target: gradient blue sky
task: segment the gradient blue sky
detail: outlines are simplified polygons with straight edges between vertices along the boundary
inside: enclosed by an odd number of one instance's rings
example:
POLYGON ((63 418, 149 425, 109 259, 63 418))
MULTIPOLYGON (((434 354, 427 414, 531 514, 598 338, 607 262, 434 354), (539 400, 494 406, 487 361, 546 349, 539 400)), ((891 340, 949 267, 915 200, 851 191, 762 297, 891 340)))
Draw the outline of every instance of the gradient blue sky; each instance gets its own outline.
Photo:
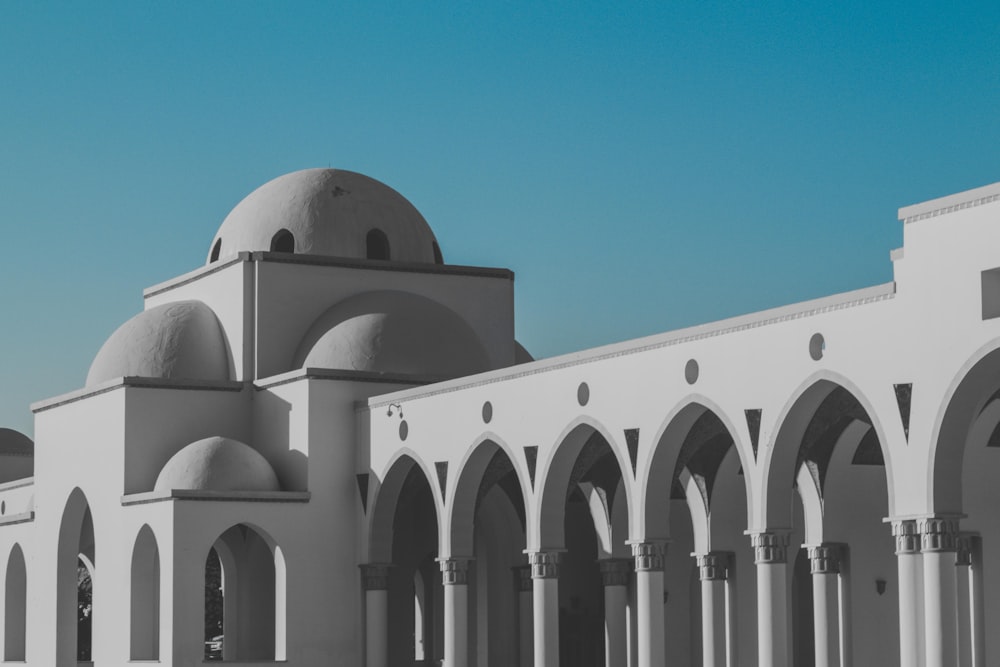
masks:
POLYGON ((115 327, 142 308, 141 288, 200 266, 220 220, 249 191, 283 172, 332 165, 369 174, 395 187, 425 213, 450 263, 509 267, 517 273, 517 336, 538 358, 889 281, 889 251, 902 242, 897 207, 1000 180, 1000 3, 859 2, 523 3, 132 2, 0 3, 0 313, 0 424, 32 433, 29 402, 81 387, 92 357, 115 327))

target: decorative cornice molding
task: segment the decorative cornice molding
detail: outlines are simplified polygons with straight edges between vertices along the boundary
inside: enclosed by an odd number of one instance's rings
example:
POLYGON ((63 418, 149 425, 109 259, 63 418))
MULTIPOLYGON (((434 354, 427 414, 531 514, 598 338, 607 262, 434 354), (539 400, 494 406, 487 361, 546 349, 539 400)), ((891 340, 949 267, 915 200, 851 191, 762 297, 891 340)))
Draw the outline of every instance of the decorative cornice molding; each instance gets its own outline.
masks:
POLYGON ((789 541, 789 533, 781 532, 761 532, 751 534, 751 543, 755 553, 755 564, 782 564, 787 562, 787 548, 789 541))
POLYGON ((368 591, 388 590, 388 584, 389 568, 394 567, 390 564, 382 563, 360 564, 359 567, 361 573, 363 590, 368 591))
POLYGON ((598 560, 598 564, 601 571, 603 586, 627 586, 629 583, 629 576, 632 570, 632 561, 628 559, 615 558, 598 560))
POLYGON ((993 202, 1000 201, 1000 183, 992 184, 939 198, 900 208, 898 212, 898 218, 906 224, 988 204, 993 202))
POLYGON ((634 560, 634 565, 636 572, 650 572, 663 571, 665 564, 666 544, 662 542, 641 542, 631 544, 634 560))
POLYGON ((894 282, 884 284, 804 302, 789 305, 710 323, 623 342, 480 374, 471 379, 461 378, 438 383, 427 387, 402 390, 373 397, 367 401, 367 409, 383 408, 393 402, 412 401, 513 380, 525 377, 631 355, 799 319, 888 300, 895 297, 896 287, 894 282))

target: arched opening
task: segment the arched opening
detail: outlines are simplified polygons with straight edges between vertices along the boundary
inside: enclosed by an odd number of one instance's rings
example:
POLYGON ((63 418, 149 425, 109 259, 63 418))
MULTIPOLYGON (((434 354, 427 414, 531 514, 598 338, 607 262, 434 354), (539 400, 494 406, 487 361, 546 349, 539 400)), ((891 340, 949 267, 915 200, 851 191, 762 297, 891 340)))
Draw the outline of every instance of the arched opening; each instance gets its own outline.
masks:
POLYGON ((16 543, 11 551, 6 568, 5 600, 4 645, 3 657, 5 661, 17 662, 26 660, 26 592, 27 584, 25 560, 21 547, 16 543))
POLYGON ((218 554, 214 547, 209 550, 205 565, 205 583, 204 626, 205 660, 222 660, 222 651, 224 636, 224 598, 222 565, 218 554))
POLYGON ((269 249, 273 252, 290 253, 294 253, 295 249, 295 242, 293 234, 288 229, 280 229, 272 238, 269 249))
POLYGON ((520 658, 518 592, 512 584, 512 571, 525 564, 525 509, 523 480, 512 462, 509 451, 492 440, 485 440, 474 448, 462 466, 451 503, 450 526, 451 556, 471 559, 468 572, 470 616, 469 620, 470 652, 475 664, 497 666, 517 664, 520 658))
POLYGON ((962 664, 992 664, 1000 653, 1000 636, 989 631, 989 624, 1000 617, 1000 590, 988 583, 1000 578, 1000 561, 993 546, 1000 541, 1000 517, 996 511, 1000 496, 1000 486, 996 481, 1000 463, 1000 350, 988 347, 965 365, 953 382, 954 388, 941 412, 933 457, 931 511, 944 516, 963 515, 956 571, 959 623, 958 643, 962 664))
POLYGON ((157 542, 153 533, 148 525, 143 525, 135 541, 131 563, 130 655, 132 660, 156 660, 159 656, 160 581, 160 566, 157 542))
POLYGON ((222 245, 222 238, 217 239, 212 248, 210 255, 210 263, 216 262, 219 258, 221 253, 222 245))
POLYGON ((366 235, 366 256, 368 259, 383 260, 390 260, 390 246, 388 238, 382 230, 373 227, 366 235))
POLYGON ((89 504, 81 490, 77 488, 69 495, 63 513, 60 527, 56 563, 56 590, 57 602, 55 636, 56 652, 56 663, 58 667, 75 667, 78 662, 96 661, 101 655, 94 655, 92 638, 95 634, 99 636, 99 587, 95 585, 96 569, 94 526, 89 504))
POLYGON ((410 454, 401 454, 389 467, 378 489, 371 514, 369 561, 373 563, 391 563, 386 580, 388 664, 392 667, 409 667, 415 664, 437 664, 443 657, 443 589, 438 556, 438 517, 436 496, 424 468, 410 454), (418 591, 414 583, 422 581, 423 590, 419 618, 417 613, 418 591), (418 645, 423 647, 423 663, 418 661, 418 645))
POLYGON ((667 645, 667 661, 679 664, 699 664, 704 659, 715 665, 727 655, 753 655, 756 639, 753 626, 738 628, 737 621, 741 614, 755 614, 754 577, 737 578, 737 571, 750 572, 753 568, 752 553, 746 547, 747 496, 742 470, 741 450, 737 448, 729 422, 704 398, 683 404, 669 416, 657 440, 645 482, 644 527, 648 539, 670 539, 663 582, 667 598, 664 613, 668 630, 678 638, 667 645), (695 582, 690 581, 691 568, 695 567, 695 582))
MULTIPOLYGON (((222 660, 257 661, 283 660, 285 655, 285 565, 281 550, 272 539, 256 528, 245 524, 237 524, 224 532, 213 544, 206 561, 205 581, 206 585, 206 626, 210 620, 218 623, 219 609, 211 603, 221 597, 221 641, 213 634, 208 641, 221 644, 222 660), (214 572, 214 560, 219 562, 218 575, 214 572), (214 550, 216 560, 210 556, 214 550), (218 593, 211 592, 217 586, 218 593)), ((219 659, 213 646, 206 645, 206 659, 219 659)))
POLYGON ((790 608, 792 643, 802 662, 806 651, 813 650, 813 659, 801 664, 837 664, 841 659, 854 664, 899 664, 899 643, 885 639, 899 637, 898 597, 885 594, 884 582, 897 580, 897 563, 893 541, 882 519, 890 515, 888 481, 879 426, 862 395, 846 383, 823 379, 810 384, 791 403, 775 436, 766 491, 768 519, 773 527, 790 527, 788 562, 793 569, 791 598, 796 605, 812 604, 813 614, 790 608), (795 471, 795 479, 789 479, 789 471, 795 471))
POLYGON ((564 550, 560 558, 558 582, 559 617, 559 654, 561 663, 591 667, 624 661, 625 642, 608 647, 605 638, 606 628, 611 628, 614 635, 619 637, 627 615, 625 600, 608 594, 612 586, 604 586, 606 561, 625 560, 630 556, 626 544, 629 513, 624 470, 629 466, 621 451, 612 447, 606 432, 588 423, 581 423, 570 430, 557 447, 541 481, 542 487, 537 541, 542 550, 564 550))
POLYGON ((432 244, 433 255, 435 264, 444 265, 443 256, 439 245, 435 240, 432 244))
POLYGON ((93 662, 93 569, 84 557, 78 559, 77 607, 78 611, 77 628, 77 662, 93 662))

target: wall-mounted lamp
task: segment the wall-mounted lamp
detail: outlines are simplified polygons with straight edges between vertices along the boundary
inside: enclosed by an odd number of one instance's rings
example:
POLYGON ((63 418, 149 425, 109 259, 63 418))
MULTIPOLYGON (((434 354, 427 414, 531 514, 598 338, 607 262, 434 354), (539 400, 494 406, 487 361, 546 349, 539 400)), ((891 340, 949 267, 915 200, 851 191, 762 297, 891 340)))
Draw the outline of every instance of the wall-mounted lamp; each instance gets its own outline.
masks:
POLYGON ((876 587, 877 594, 881 596, 885 593, 887 586, 887 581, 884 579, 876 579, 875 583, 876 587))
POLYGON ((403 413, 401 405, 397 403, 391 403, 388 407, 387 412, 387 416, 391 417, 393 414, 393 408, 396 408, 398 412, 398 415, 401 419, 403 417, 403 413))

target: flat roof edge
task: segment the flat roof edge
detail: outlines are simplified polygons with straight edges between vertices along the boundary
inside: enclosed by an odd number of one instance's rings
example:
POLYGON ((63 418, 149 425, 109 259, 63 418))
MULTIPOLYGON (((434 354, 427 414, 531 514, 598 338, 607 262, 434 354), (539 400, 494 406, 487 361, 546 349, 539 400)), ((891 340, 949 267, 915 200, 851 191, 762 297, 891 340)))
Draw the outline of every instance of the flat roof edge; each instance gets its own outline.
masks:
POLYGON ((909 223, 949 213, 955 211, 978 206, 1000 200, 1000 182, 995 183, 953 194, 900 208, 898 212, 898 219, 905 223, 909 223))
POLYGON ((251 252, 243 251, 223 257, 218 261, 192 270, 174 278, 158 283, 143 290, 143 298, 147 299, 196 281, 236 264, 253 261, 345 268, 416 273, 427 273, 451 276, 466 276, 509 280, 514 281, 515 273, 507 268, 477 267, 459 265, 371 260, 302 254, 257 251, 251 252))
POLYGON ((37 413, 125 387, 214 391, 228 391, 232 392, 244 390, 248 383, 240 381, 228 381, 185 379, 157 378, 131 376, 115 378, 91 387, 86 387, 53 397, 34 402, 29 406, 32 413, 37 413))

